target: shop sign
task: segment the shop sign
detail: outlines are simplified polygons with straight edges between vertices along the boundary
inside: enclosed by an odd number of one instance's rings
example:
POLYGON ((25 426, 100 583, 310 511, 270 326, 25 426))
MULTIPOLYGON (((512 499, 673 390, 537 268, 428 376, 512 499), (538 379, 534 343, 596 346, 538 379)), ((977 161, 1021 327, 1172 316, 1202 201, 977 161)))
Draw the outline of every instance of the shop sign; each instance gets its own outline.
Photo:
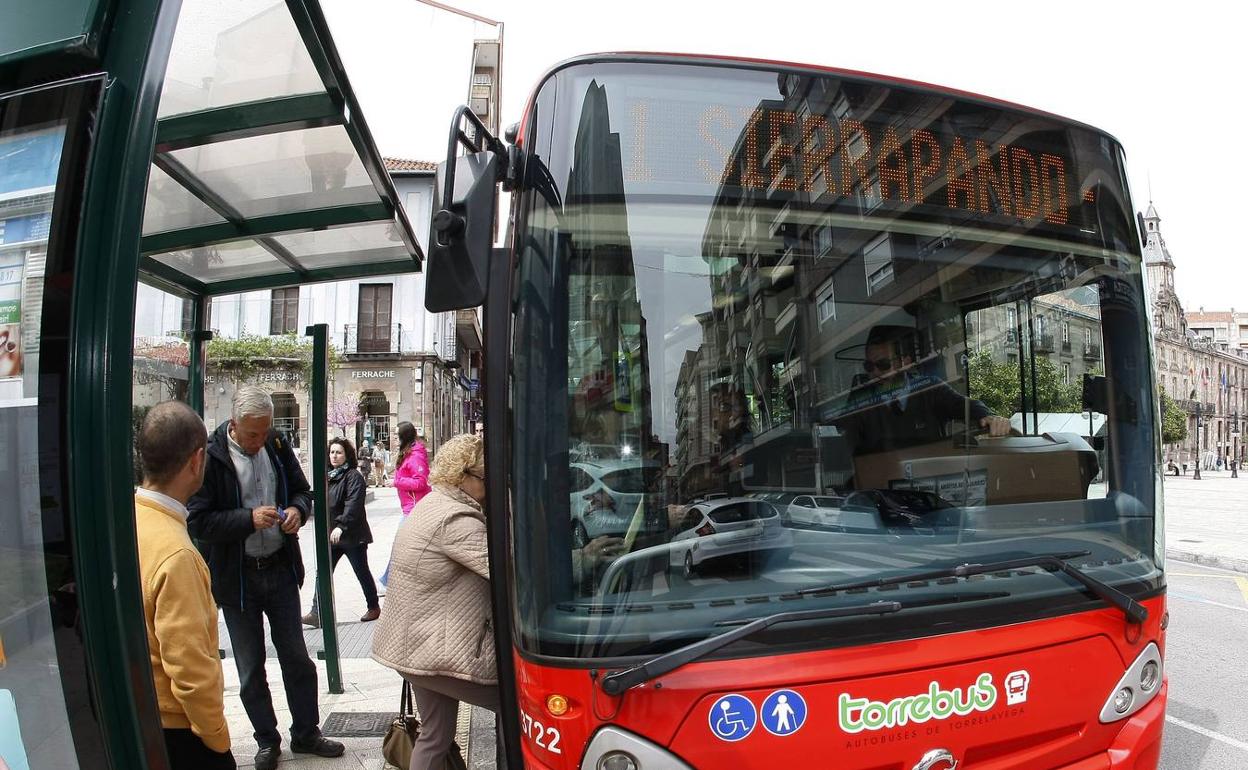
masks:
POLYGON ((351 370, 350 375, 351 379, 385 379, 395 377, 395 370, 351 370))

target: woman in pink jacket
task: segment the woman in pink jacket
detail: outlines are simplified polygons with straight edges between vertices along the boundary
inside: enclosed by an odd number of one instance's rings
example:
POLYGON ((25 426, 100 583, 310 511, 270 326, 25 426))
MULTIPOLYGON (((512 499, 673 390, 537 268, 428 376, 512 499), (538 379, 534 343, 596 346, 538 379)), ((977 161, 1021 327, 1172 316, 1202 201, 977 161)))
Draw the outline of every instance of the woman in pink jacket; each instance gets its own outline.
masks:
POLYGON ((407 516, 415 505, 431 490, 428 482, 429 468, 426 446, 418 439, 415 427, 412 423, 404 421, 398 424, 397 431, 400 442, 400 448, 395 470, 393 484, 398 490, 398 495, 403 515, 407 516))

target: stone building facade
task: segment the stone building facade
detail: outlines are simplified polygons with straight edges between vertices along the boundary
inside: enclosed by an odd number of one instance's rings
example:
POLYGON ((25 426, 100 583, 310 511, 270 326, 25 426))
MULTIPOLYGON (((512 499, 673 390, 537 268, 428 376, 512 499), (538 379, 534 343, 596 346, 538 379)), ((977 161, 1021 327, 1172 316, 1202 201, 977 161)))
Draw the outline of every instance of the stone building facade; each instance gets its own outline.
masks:
POLYGON ((1248 313, 1224 312, 1185 312, 1174 288, 1175 265, 1161 232, 1159 215, 1151 202, 1143 218, 1146 241, 1144 256, 1151 301, 1158 385, 1187 415, 1188 436, 1183 442, 1163 447, 1164 459, 1178 463, 1213 462, 1216 457, 1244 459, 1245 453, 1243 440, 1248 411, 1248 313))

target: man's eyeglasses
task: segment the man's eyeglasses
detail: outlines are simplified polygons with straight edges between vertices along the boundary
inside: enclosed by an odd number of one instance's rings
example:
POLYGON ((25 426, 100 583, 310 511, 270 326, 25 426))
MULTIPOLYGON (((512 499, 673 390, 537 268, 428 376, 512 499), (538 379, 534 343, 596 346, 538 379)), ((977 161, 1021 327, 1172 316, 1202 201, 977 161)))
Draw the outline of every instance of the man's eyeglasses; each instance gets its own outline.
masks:
POLYGON ((887 372, 893 368, 893 363, 891 358, 881 358, 873 360, 864 360, 863 365, 865 371, 869 372, 876 371, 887 372))
POLYGON ((471 469, 466 469, 465 472, 466 475, 471 476, 480 480, 484 481, 484 475, 473 472, 471 469))

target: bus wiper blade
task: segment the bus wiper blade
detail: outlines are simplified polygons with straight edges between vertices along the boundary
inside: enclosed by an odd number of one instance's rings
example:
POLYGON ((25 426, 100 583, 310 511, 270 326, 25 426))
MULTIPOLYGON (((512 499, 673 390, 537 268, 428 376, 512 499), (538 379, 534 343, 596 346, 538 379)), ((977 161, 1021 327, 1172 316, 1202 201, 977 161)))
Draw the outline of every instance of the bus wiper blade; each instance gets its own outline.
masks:
POLYGON ((895 613, 902 609, 902 603, 894 601, 881 601, 865 605, 781 612, 749 621, 737 628, 709 638, 693 643, 656 657, 640 665, 609 674, 602 678, 601 685, 604 692, 614 697, 633 687, 661 676, 720 649, 736 641, 778 624, 832 618, 895 613))
POLYGON ((1099 598, 1122 610, 1128 621, 1137 624, 1147 619, 1148 613, 1146 608, 1121 591, 1092 577, 1082 570, 1068 563, 1068 559, 1089 555, 1089 551, 1039 554, 1008 560, 986 563, 968 563, 941 569, 873 580, 831 585, 799 590, 803 594, 826 593, 863 588, 878 587, 950 577, 963 577, 1029 567, 1050 567, 1069 576, 1081 584, 1099 598))
MULTIPOLYGON (((925 596, 915 599, 910 599, 900 602, 902 610, 931 607, 949 604, 973 602, 1009 597, 1012 592, 1004 591, 992 591, 990 592, 974 592, 946 593, 933 596, 925 596)), ((756 618, 739 619, 719 621, 714 624, 719 627, 738 626, 753 622, 756 618)))

